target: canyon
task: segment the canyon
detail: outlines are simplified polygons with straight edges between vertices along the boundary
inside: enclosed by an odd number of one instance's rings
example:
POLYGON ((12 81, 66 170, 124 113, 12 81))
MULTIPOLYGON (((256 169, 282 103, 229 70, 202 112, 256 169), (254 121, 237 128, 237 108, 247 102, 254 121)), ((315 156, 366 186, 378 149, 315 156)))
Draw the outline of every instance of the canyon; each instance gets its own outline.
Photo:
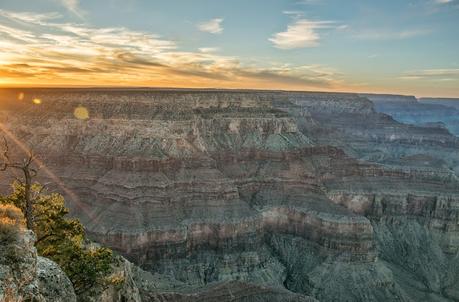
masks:
POLYGON ((375 109, 379 112, 385 113, 390 115, 399 122, 422 126, 442 127, 447 129, 453 134, 457 136, 459 135, 459 104, 458 99, 426 98, 422 98, 418 99, 413 96, 381 95, 374 95, 368 94, 366 95, 375 105, 375 109))
MULTIPOLYGON (((417 101, 415 97, 335 93, 201 89, 3 89, 0 96, 0 129, 20 158, 24 146, 32 147, 42 164, 38 180, 64 195, 71 214, 80 219, 92 240, 110 247, 135 265, 133 278, 143 301, 459 301, 459 121, 448 104, 417 101)), ((1 174, 0 190, 6 193, 14 175, 1 174)))

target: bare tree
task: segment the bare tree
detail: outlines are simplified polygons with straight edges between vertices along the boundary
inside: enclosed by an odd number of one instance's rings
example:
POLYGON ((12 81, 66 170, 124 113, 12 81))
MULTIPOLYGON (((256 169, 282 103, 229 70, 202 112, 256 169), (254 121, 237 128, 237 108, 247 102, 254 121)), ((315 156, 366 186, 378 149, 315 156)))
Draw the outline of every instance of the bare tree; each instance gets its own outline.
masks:
POLYGON ((24 195, 25 209, 24 209, 26 221, 27 228, 32 230, 34 225, 33 204, 35 198, 32 198, 32 183, 33 177, 37 176, 37 169, 33 167, 35 156, 32 150, 27 150, 25 158, 21 161, 16 161, 12 160, 10 156, 8 142, 4 136, 3 139, 3 149, 0 155, 0 171, 5 171, 8 169, 13 169, 21 171, 23 175, 23 180, 16 178, 24 187, 24 195))

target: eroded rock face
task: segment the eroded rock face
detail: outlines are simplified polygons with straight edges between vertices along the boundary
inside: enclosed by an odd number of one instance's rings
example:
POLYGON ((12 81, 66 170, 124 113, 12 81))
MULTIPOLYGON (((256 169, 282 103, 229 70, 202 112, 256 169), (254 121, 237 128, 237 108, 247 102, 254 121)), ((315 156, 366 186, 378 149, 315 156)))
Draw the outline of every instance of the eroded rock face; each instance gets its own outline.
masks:
POLYGON ((38 256, 34 244, 36 239, 33 232, 24 230, 17 237, 15 241, 0 243, 0 301, 11 302, 15 301, 60 302, 76 302, 76 296, 72 285, 69 279, 57 264, 49 259, 38 256))
POLYGON ((40 291, 37 276, 37 255, 35 247, 34 249, 35 236, 33 232, 23 230, 12 240, 1 242, 0 249, 0 301, 19 301, 23 300, 40 301, 46 301, 40 291))
POLYGON ((350 262, 338 255, 330 255, 321 251, 320 247, 309 241, 289 235, 273 235, 270 239, 270 244, 282 260, 287 265, 288 275, 285 283, 288 288, 296 292, 307 293, 315 297, 320 301, 411 301, 410 298, 394 279, 392 272, 385 263, 376 259, 370 262, 350 262))
POLYGON ((76 296, 71 282, 59 266, 54 262, 44 257, 37 257, 37 274, 40 291, 46 301, 64 302, 71 301, 76 301, 76 296))
POLYGON ((77 300, 88 302, 141 302, 142 300, 140 292, 140 289, 147 285, 154 287, 161 284, 152 278, 143 282, 139 277, 143 274, 148 274, 121 256, 117 255, 113 258, 112 267, 112 271, 110 275, 106 277, 110 282, 107 284, 101 284, 93 286, 90 290, 80 293, 77 300))
MULTIPOLYGON (((316 96, 303 95, 299 93, 290 95, 285 99, 293 104, 288 109, 296 118, 300 131, 309 137, 315 144, 336 146, 343 149, 347 154, 357 158, 403 169, 414 168, 414 173, 422 169, 433 174, 447 174, 452 171, 458 172, 458 160, 457 155, 458 139, 450 133, 443 127, 422 127, 399 123, 387 114, 376 112, 373 108, 373 104, 366 98, 357 95, 325 94, 316 96), (348 98, 352 99, 341 106, 336 106, 341 98, 348 98), (334 100, 332 108, 326 109, 330 99, 334 100), (305 117, 301 113, 304 109, 310 115, 305 117)), ((404 101, 399 103, 409 104, 416 101, 408 97, 401 97, 404 101)))
POLYGON ((229 302, 231 301, 246 302, 316 302, 316 299, 299 294, 296 294, 284 289, 278 288, 270 288, 257 285, 234 281, 230 281, 214 285, 210 285, 206 287, 190 293, 162 293, 148 292, 143 297, 143 301, 175 301, 179 302, 216 301, 229 302))
MULTIPOLYGON (((178 288, 142 288, 141 294, 146 300, 212 299, 221 292, 222 300, 237 297, 236 301, 275 301, 285 294, 293 301, 306 301, 311 295, 322 301, 333 301, 341 297, 346 301, 416 301, 423 291, 446 300, 455 297, 454 285, 457 278, 453 272, 443 274, 432 266, 439 260, 439 267, 453 267, 449 259, 458 252, 459 157, 457 153, 459 140, 444 129, 401 124, 385 114, 377 113, 367 98, 352 94, 216 91, 29 90, 23 102, 4 102, 0 117, 4 126, 20 140, 33 146, 47 167, 41 174, 42 180, 60 183, 56 188, 65 195, 73 214, 81 219, 93 239, 113 248, 147 271, 165 278, 178 288), (425 280, 427 273, 403 270, 400 263, 414 254, 423 254, 417 265, 426 265, 433 274, 427 282, 407 286, 406 280, 425 280), (395 244, 401 237, 407 246, 417 243, 423 232, 433 248, 404 253, 406 249, 395 244), (404 235, 395 231, 397 218, 409 226, 404 235), (89 119, 78 119, 75 108, 87 110, 89 119), (30 105, 30 98, 42 98, 42 105, 30 105), (448 280, 447 285, 440 285, 440 280, 448 280)), ((13 98, 15 91, 8 91, 13 98)))

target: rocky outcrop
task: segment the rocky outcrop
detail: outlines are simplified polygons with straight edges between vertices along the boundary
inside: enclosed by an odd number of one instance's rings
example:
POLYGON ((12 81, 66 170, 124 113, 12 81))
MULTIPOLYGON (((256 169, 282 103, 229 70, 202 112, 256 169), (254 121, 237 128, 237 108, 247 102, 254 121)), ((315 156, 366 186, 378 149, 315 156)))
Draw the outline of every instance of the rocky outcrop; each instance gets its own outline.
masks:
POLYGON ((8 205, 0 205, 0 301, 4 302, 27 301, 49 302, 72 301, 76 302, 76 297, 71 282, 57 264, 48 259, 38 256, 34 245, 36 238, 32 231, 26 230, 22 222, 22 215, 19 209, 8 205))
POLYGON ((54 262, 47 258, 38 256, 37 259, 37 273, 38 281, 40 292, 46 301, 54 301, 58 302, 60 301, 64 302, 71 301, 76 301, 76 296, 72 284, 68 278, 59 266, 54 262))
MULTIPOLYGON (((141 273, 145 273, 121 256, 116 255, 112 264, 112 271, 110 275, 106 277, 106 283, 94 285, 91 289, 81 293, 78 297, 78 301, 93 302, 138 302, 143 301, 140 292, 140 287, 145 285, 140 280, 136 280, 141 273)), ((147 280, 148 285, 153 286, 157 283, 156 280, 147 280)))
MULTIPOLYGON (((126 290, 108 290, 104 299, 138 297, 151 301, 202 300, 275 301, 287 296, 292 301, 306 301, 310 295, 324 301, 415 301, 424 293, 443 299, 454 299, 455 273, 441 274, 431 266, 437 261, 453 266, 458 247, 458 139, 443 128, 401 124, 386 114, 378 113, 369 99, 355 94, 197 90, 193 91, 163 90, 29 90, 22 102, 5 102, 2 109, 3 126, 19 140, 33 146, 46 166, 41 173, 42 181, 57 183, 56 189, 64 194, 73 214, 81 219, 92 239, 113 248, 146 271, 138 274, 126 266, 118 271, 129 280, 126 290), (431 276, 416 270, 406 272, 395 258, 404 259, 409 256, 395 243, 403 236, 395 231, 397 218, 407 223, 405 245, 415 244, 423 231, 434 246, 416 265, 426 265, 431 276), (407 285, 404 280, 420 278, 427 286, 407 285), (30 98, 41 98, 41 105, 31 105, 30 98), (84 117, 75 113, 76 109, 87 112, 84 117), (448 280, 448 286, 440 285, 438 280, 448 280)), ((425 252, 418 249, 412 255, 425 252)))
POLYGON ((35 237, 32 232, 22 231, 14 241, 2 241, 0 248, 1 249, 0 270, 0 300, 10 302, 23 300, 42 301, 46 301, 41 292, 39 287, 37 275, 37 255, 34 247, 35 237))

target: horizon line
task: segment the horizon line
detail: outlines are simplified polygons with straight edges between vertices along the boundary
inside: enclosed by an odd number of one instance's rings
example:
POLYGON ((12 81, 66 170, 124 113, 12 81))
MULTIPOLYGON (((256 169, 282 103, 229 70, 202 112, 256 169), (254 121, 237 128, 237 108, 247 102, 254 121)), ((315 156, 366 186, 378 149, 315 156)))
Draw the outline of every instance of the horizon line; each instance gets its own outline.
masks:
POLYGON ((136 86, 102 85, 45 85, 31 86, 13 85, 7 86, 0 85, 0 89, 26 89, 30 90, 37 89, 89 89, 100 90, 104 89, 123 90, 172 90, 207 91, 250 91, 257 92, 255 91, 284 92, 292 92, 315 93, 325 93, 348 94, 367 95, 365 94, 383 95, 402 96, 415 97, 416 99, 425 98, 459 99, 459 96, 446 96, 428 95, 420 96, 412 94, 406 94, 394 92, 367 92, 345 91, 315 90, 277 89, 241 88, 231 88, 209 87, 179 87, 169 86, 171 87, 163 86, 136 86))

